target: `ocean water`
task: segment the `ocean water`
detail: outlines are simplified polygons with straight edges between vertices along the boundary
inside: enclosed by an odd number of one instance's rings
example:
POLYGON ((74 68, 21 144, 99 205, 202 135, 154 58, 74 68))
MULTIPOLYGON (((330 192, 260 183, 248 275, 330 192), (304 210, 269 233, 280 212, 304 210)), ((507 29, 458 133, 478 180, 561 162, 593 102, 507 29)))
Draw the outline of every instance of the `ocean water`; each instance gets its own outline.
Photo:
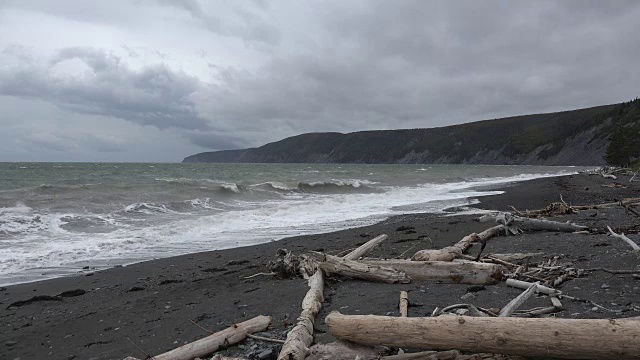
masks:
POLYGON ((422 212, 438 213, 448 208, 474 205, 477 197, 500 193, 476 189, 484 185, 500 185, 536 178, 572 174, 581 169, 573 167, 449 165, 356 165, 334 164, 157 164, 75 163, 0 163, 0 285, 33 281, 75 273, 88 266, 99 269, 157 258, 204 251, 245 246, 277 240, 287 236, 325 232, 376 223, 392 215, 422 212))

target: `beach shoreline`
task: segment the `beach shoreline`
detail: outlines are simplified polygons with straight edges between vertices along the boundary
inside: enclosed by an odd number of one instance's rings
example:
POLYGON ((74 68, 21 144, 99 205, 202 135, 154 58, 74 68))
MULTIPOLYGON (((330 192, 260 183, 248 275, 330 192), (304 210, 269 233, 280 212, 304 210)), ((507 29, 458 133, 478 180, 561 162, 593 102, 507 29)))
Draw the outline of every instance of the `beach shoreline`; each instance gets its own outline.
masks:
MULTIPOLYGON (((0 293, 0 315, 4 328, 0 335, 0 357, 8 359, 22 358, 87 359, 121 359, 129 355, 143 358, 140 348, 147 354, 158 354, 207 335, 202 328, 214 331, 260 314, 273 316, 272 335, 282 337, 299 314, 301 300, 307 290, 306 282, 300 279, 280 280, 261 275, 248 279, 243 278, 266 271, 266 265, 280 247, 298 253, 312 250, 336 253, 355 246, 381 233, 389 234, 389 238, 372 256, 407 257, 422 248, 439 248, 452 244, 469 233, 483 230, 489 226, 474 221, 474 215, 410 214, 393 216, 377 224, 327 233, 290 237, 277 241, 244 247, 191 254, 136 263, 131 265, 71 276, 7 286, 0 293), (74 290, 81 295, 7 308, 12 303, 38 296, 52 296, 74 290)), ((422 282, 400 285, 384 285, 339 279, 329 281, 325 290, 326 303, 318 319, 316 341, 330 341, 330 336, 325 333, 324 318, 331 309, 353 314, 385 314, 396 311, 397 293, 402 290, 409 291, 411 299, 424 306, 411 309, 415 316, 424 316, 438 306, 455 304, 468 286, 422 282)), ((582 205, 615 201, 638 194, 639 183, 630 183, 623 177, 616 181, 627 188, 606 188, 601 185, 613 182, 598 176, 574 175, 538 179, 498 186, 505 194, 479 197, 475 209, 508 210, 511 205, 521 210, 542 208, 558 200, 560 193, 569 203, 582 205)), ((584 235, 576 240, 575 235, 549 232, 529 234, 511 238, 497 238, 488 243, 486 252, 544 252, 546 257, 555 256, 584 268, 607 266, 618 268, 634 268, 640 266, 640 260, 628 253, 628 245, 604 235, 584 235)), ((640 283, 627 276, 613 276, 597 273, 585 279, 576 279, 566 284, 572 295, 606 303, 620 312, 593 311, 585 304, 567 304, 560 317, 623 317, 640 315, 640 283)), ((621 209, 616 208, 562 217, 593 227, 620 227, 633 225, 636 220, 621 209)), ((500 284, 474 295, 474 303, 488 307, 508 302, 518 291, 500 284)), ((245 350, 233 346, 227 352, 240 353, 245 350)), ((531 299, 531 305, 542 304, 545 299, 531 299)))

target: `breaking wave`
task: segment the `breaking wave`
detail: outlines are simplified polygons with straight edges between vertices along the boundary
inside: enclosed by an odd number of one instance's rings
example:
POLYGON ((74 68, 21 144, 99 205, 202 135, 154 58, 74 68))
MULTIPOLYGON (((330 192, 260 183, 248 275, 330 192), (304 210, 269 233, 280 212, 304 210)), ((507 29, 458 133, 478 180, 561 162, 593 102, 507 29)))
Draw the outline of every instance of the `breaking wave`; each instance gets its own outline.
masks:
POLYGON ((349 179, 347 180, 337 180, 310 182, 268 182, 252 185, 252 187, 269 191, 270 190, 280 192, 293 192, 316 193, 320 194, 325 193, 333 194, 338 193, 351 193, 355 192, 359 193, 376 192, 380 192, 384 190, 374 187, 376 183, 368 180, 349 179))

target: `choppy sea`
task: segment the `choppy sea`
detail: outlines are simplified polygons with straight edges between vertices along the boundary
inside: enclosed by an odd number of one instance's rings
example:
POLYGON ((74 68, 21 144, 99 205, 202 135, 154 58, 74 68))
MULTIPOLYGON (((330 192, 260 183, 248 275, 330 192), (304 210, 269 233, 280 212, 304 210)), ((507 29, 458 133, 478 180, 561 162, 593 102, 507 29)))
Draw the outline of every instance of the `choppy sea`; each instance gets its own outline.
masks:
POLYGON ((572 174, 582 169, 574 167, 452 165, 357 165, 335 164, 187 164, 79 163, 0 163, 0 285, 33 281, 75 273, 86 266, 104 268, 158 258, 211 250, 245 246, 277 240, 288 236, 325 232, 376 223, 392 215, 423 212, 437 213, 452 207, 471 207, 479 197, 501 192, 479 190, 481 186, 506 184, 537 178, 572 174))

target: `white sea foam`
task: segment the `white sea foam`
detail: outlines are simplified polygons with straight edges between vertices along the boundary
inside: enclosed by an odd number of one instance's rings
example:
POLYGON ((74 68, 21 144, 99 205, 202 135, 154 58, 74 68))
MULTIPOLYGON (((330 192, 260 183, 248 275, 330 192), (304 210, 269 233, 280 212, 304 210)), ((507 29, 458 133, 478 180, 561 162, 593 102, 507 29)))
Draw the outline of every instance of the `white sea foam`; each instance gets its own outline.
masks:
MULTIPOLYGON (((67 231, 65 227, 70 218, 87 214, 35 214, 32 209, 22 204, 9 208, 0 208, 0 232, 25 235, 0 241, 0 283, 20 282, 41 278, 43 271, 36 269, 77 269, 86 265, 112 265, 201 251, 246 246, 276 240, 287 236, 316 233, 372 224, 392 215, 404 213, 439 212, 448 207, 471 205, 470 198, 501 193, 501 191, 483 191, 473 189, 480 186, 493 185, 566 174, 545 173, 495 178, 481 178, 449 183, 428 183, 415 186, 380 186, 385 192, 327 193, 305 193, 298 197, 273 198, 267 201, 230 200, 213 202, 208 198, 199 198, 183 201, 194 208, 219 210, 190 217, 169 209, 165 203, 136 203, 126 206, 117 221, 109 216, 114 231, 92 233, 67 231), (142 226, 126 226, 129 215, 138 213, 147 216, 142 226)), ((349 186, 357 188, 376 185, 373 181, 333 179, 332 186, 349 186)), ((269 183, 274 188, 292 189, 286 184, 269 183)), ((47 276, 60 275, 63 271, 49 271, 47 276)), ((237 186, 228 185, 231 192, 241 191, 237 186)))

